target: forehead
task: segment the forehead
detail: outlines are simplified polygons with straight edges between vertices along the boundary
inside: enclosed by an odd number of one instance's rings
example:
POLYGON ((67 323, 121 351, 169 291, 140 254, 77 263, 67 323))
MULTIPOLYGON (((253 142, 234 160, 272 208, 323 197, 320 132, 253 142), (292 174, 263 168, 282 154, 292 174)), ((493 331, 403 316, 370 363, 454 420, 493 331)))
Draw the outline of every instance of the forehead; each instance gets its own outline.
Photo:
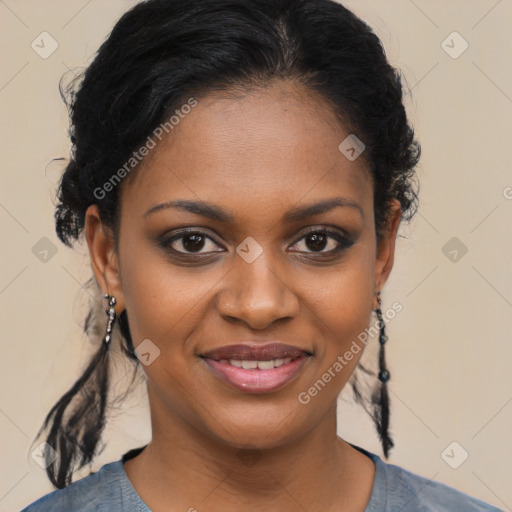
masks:
POLYGON ((351 162, 337 147, 351 133, 335 115, 328 103, 315 93, 288 83, 278 83, 267 87, 235 95, 218 92, 197 98, 197 105, 178 114, 172 131, 160 141, 141 163, 134 177, 123 188, 123 205, 129 206, 130 214, 142 214, 157 204, 178 198, 220 203, 245 218, 256 215, 262 216, 285 209, 290 205, 341 195, 353 199, 365 209, 373 209, 373 189, 371 179, 362 157, 351 162))

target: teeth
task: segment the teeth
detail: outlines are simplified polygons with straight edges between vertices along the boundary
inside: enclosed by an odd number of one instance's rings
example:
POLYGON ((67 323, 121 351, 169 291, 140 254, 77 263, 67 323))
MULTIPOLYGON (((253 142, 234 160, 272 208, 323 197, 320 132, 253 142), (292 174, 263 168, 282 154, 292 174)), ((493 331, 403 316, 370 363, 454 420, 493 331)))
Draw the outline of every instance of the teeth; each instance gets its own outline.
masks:
POLYGON ((272 360, 268 361, 259 361, 257 364, 257 365, 260 370, 264 370, 273 369, 274 367, 274 361, 272 360))
POLYGON ((254 369, 267 370, 279 367, 285 364, 289 364, 293 360, 289 357, 282 359, 280 358, 267 361, 240 360, 233 359, 229 360, 225 359, 219 361, 224 364, 229 364, 236 367, 246 369, 254 369))

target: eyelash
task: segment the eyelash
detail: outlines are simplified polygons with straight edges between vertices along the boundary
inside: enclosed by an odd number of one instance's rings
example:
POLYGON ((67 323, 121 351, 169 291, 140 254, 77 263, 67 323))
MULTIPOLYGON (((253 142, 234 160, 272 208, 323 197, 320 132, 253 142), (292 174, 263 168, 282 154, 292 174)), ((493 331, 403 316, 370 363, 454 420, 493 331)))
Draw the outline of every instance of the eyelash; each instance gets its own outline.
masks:
MULTIPOLYGON (((309 229, 291 245, 294 246, 308 236, 314 234, 323 234, 336 240, 339 245, 334 249, 327 251, 321 251, 317 252, 313 251, 293 251, 301 254, 314 255, 333 255, 341 252, 347 249, 353 245, 354 241, 338 232, 328 228, 316 228, 309 229)), ((182 256, 197 256, 207 254, 212 254, 212 252, 200 253, 177 251, 170 246, 174 241, 179 240, 190 234, 194 234, 201 235, 218 245, 222 245, 211 236, 195 228, 189 228, 174 234, 169 237, 164 237, 157 242, 159 246, 175 255, 182 256)), ((215 252, 223 252, 221 251, 212 251, 215 252)))

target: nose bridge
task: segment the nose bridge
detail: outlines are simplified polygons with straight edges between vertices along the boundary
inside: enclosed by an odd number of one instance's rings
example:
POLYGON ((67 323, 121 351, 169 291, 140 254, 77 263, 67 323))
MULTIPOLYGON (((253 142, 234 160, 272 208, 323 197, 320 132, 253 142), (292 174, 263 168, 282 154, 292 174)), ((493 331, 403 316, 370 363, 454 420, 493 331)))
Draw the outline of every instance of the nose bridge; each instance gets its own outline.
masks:
POLYGON ((279 273, 279 266, 272 258, 269 250, 264 250, 250 263, 237 253, 235 257, 234 267, 226 277, 224 289, 218 303, 219 314, 223 316, 237 318, 245 322, 254 328, 263 328, 277 319, 295 316, 298 310, 298 302, 294 292, 279 273))

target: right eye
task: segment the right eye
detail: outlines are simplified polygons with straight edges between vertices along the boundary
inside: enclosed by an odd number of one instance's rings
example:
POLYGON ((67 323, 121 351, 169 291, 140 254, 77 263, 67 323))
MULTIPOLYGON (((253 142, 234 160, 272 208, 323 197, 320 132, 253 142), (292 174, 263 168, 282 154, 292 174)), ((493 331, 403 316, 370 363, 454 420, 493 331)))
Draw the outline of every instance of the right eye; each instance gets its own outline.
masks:
POLYGON ((177 253, 189 255, 196 254, 205 254, 213 252, 222 252, 220 251, 212 250, 202 251, 206 245, 208 248, 208 242, 218 246, 214 239, 203 232, 196 229, 186 229, 166 237, 159 241, 159 245, 165 249, 177 253))

